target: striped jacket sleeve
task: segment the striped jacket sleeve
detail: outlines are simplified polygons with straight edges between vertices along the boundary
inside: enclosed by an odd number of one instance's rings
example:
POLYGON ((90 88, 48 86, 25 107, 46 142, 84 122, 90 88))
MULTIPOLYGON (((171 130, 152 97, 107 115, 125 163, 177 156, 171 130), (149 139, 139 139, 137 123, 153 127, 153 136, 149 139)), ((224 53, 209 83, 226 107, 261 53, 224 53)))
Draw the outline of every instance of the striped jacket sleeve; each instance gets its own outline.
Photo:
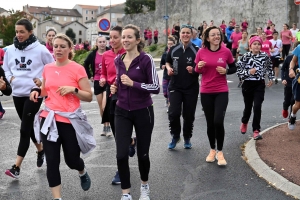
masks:
POLYGON ((135 82, 133 83, 133 87, 141 90, 147 90, 149 93, 158 94, 160 91, 159 79, 157 74, 155 64, 153 59, 151 55, 147 54, 144 55, 147 57, 147 62, 145 62, 145 66, 142 66, 146 69, 144 71, 146 76, 148 77, 148 83, 143 83, 135 82))
POLYGON ((250 75, 249 70, 245 68, 246 64, 247 63, 249 58, 247 58, 247 54, 244 54, 241 58, 236 64, 237 70, 236 72, 237 76, 243 80, 249 77, 250 75))

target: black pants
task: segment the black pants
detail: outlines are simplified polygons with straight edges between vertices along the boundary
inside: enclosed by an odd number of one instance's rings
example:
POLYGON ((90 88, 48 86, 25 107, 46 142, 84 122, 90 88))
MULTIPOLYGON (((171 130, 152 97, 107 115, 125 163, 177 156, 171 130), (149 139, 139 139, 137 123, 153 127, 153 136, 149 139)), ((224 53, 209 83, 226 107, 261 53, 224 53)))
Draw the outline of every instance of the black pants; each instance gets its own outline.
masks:
POLYGON ((222 151, 224 140, 225 133, 224 124, 224 120, 227 107, 228 103, 228 92, 225 92, 221 93, 210 93, 212 94, 201 93, 201 102, 205 115, 207 123, 207 133, 210 144, 211 149, 215 149, 215 144, 217 140, 217 149, 218 151, 222 151))
POLYGON ((134 127, 136 133, 137 143, 137 151, 138 163, 140 175, 142 181, 148 181, 148 177, 150 169, 149 149, 150 147, 152 131, 154 126, 154 118, 153 105, 146 108, 132 111, 128 111, 116 106, 115 113, 116 142, 117 150, 117 162, 119 174, 121 181, 121 189, 128 189, 131 187, 130 180, 130 175, 128 159, 128 153, 129 149, 128 146, 131 142, 131 138, 132 132, 134 127))
POLYGON ((291 46, 290 44, 283 44, 282 47, 282 56, 284 60, 285 58, 286 57, 289 55, 289 51, 291 46))
POLYGON ((36 103, 32 101, 30 101, 29 97, 17 97, 13 96, 13 99, 16 110, 19 117, 21 121, 20 134, 20 139, 18 148, 17 153, 17 155, 22 157, 24 158, 27 152, 30 145, 30 138, 35 143, 37 142, 35 138, 33 127, 33 124, 35 115, 39 110, 43 100, 42 98, 38 98, 38 102, 36 103))
POLYGON ((286 86, 284 88, 284 97, 283 108, 284 110, 288 110, 289 106, 290 108, 290 114, 292 110, 292 106, 293 106, 295 102, 294 97, 292 91, 292 87, 286 86))
POLYGON ((110 112, 109 107, 110 109, 110 87, 107 83, 105 87, 106 91, 106 104, 103 112, 102 121, 101 123, 103 124, 107 122, 109 122, 110 112))
MULTIPOLYGON (((75 131, 72 125, 68 123, 56 122, 58 132, 59 136, 56 142, 52 142, 47 140, 47 136, 41 133, 41 137, 46 158, 47 166, 47 176, 49 187, 55 187, 61 184, 61 178, 59 169, 60 161, 60 155, 61 147, 62 145, 65 161, 67 165, 70 169, 75 169, 78 171, 84 170, 84 163, 80 156, 80 149, 76 135, 75 131)), ((43 118, 41 124, 43 124, 45 118, 43 118)))
POLYGON ((245 107, 243 112, 242 123, 247 124, 250 118, 251 114, 252 107, 253 107, 253 111, 254 113, 252 127, 253 127, 253 131, 257 130, 260 131, 260 125, 262 108, 262 104, 264 100, 265 88, 265 81, 261 80, 257 81, 245 80, 242 86, 242 95, 243 93, 245 107))
POLYGON ((154 44, 157 44, 158 42, 158 37, 154 37, 154 44))
POLYGON ((198 97, 199 92, 199 88, 195 86, 195 89, 179 90, 170 90, 169 93, 169 100, 170 104, 168 113, 169 121, 170 132, 173 137, 174 138, 178 138, 180 137, 181 127, 180 117, 182 113, 183 121, 183 135, 185 139, 188 139, 192 137, 193 127, 193 123, 195 118, 195 114, 198 97))
MULTIPOLYGON (((232 48, 232 42, 228 42, 226 45, 227 48, 231 50, 232 48)), ((225 37, 226 37, 226 36, 225 35, 225 37)))

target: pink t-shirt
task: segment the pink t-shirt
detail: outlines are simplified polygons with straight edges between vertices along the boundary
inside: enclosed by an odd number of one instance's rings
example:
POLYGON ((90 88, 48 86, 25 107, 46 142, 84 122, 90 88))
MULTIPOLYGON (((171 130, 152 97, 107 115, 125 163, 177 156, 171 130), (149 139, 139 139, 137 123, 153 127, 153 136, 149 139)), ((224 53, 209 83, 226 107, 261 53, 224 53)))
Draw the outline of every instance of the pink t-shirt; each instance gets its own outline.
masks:
POLYGON ((290 30, 285 30, 287 31, 281 31, 280 35, 281 35, 282 44, 290 44, 291 43, 291 39, 288 37, 293 35, 292 34, 290 30))
POLYGON ((273 35, 272 37, 273 31, 270 30, 272 29, 268 29, 266 30, 265 31, 265 32, 267 36, 267 38, 265 39, 269 40, 273 39, 273 35), (267 35, 272 35, 270 36, 267 35))
MULTIPOLYGON (((60 67, 56 66, 55 63, 52 63, 45 65, 44 70, 42 75, 45 82, 45 88, 47 92, 47 97, 45 101, 45 105, 52 110, 56 111, 67 112, 72 112, 79 108, 80 104, 80 100, 76 96, 72 94, 68 94, 63 96, 56 92, 60 86, 70 86, 75 87, 80 89, 79 84, 79 80, 82 78, 87 77, 86 71, 85 71, 84 67, 80 65, 73 61, 68 64, 64 66, 60 67)), ((56 115, 55 116, 55 120, 61 122, 70 123, 69 119, 56 115)), ((47 111, 43 111, 40 116, 43 117, 47 117, 48 113, 47 111)))
POLYGON ((221 24, 220 27, 222 31, 223 34, 225 34, 226 26, 227 28, 226 24, 221 24))
POLYGON ((158 31, 156 29, 154 32, 154 37, 158 37, 158 31))
POLYGON ((261 49, 261 51, 267 53, 270 57, 270 48, 272 47, 272 43, 268 40, 264 40, 266 41, 263 41, 261 49))
POLYGON ((148 31, 147 33, 147 37, 148 39, 152 39, 152 31, 148 31))
POLYGON ((238 41, 242 39, 242 32, 237 32, 239 33, 233 32, 230 37, 232 41, 232 47, 233 49, 237 49, 238 47, 238 41))
POLYGON ((100 80, 102 65, 102 55, 101 55, 97 52, 96 51, 95 64, 95 71, 94 80, 100 80))
POLYGON ((229 49, 222 45, 221 46, 219 50, 214 52, 209 50, 208 48, 201 48, 197 53, 195 61, 196 64, 195 71, 202 74, 202 76, 200 88, 200 93, 211 93, 228 92, 228 87, 227 82, 226 75, 222 75, 217 72, 216 70, 217 66, 219 66, 225 68, 227 64, 232 64, 234 61, 231 53, 229 49), (200 69, 199 69, 197 65, 200 61, 202 61, 206 62, 205 66, 200 69))

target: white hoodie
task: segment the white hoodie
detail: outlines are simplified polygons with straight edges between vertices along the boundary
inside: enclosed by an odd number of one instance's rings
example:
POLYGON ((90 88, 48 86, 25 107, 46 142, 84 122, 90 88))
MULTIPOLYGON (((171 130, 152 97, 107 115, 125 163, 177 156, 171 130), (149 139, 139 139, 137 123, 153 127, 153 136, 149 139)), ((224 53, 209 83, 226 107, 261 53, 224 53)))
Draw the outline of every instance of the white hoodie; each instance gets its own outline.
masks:
POLYGON ((25 97, 30 96, 30 92, 33 87, 36 86, 33 80, 35 78, 39 78, 42 82, 42 74, 44 67, 46 64, 54 62, 53 56, 50 53, 45 46, 42 45, 37 41, 27 46, 24 50, 18 50, 13 44, 8 47, 4 56, 3 68, 5 72, 5 76, 9 82, 13 76, 14 78, 11 83, 12 91, 12 95, 18 97, 25 97))

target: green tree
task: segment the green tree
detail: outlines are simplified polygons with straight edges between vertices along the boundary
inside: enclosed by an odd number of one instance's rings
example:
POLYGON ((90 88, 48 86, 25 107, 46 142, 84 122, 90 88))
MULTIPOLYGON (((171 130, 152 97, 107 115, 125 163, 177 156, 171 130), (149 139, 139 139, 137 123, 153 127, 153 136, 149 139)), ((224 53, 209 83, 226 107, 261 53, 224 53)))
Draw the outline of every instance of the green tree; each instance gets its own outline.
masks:
MULTIPOLYGON (((0 39, 4 39, 3 40, 4 45, 8 45, 13 43, 13 39, 15 36, 16 35, 15 30, 15 24, 19 19, 26 18, 31 21, 33 17, 27 14, 26 12, 20 11, 9 10, 10 15, 6 16, 0 16, 0 39)), ((35 23, 34 26, 35 28, 35 23)))
POLYGON ((65 34, 72 40, 74 44, 76 43, 76 39, 74 38, 76 38, 76 34, 74 32, 72 28, 69 28, 66 32, 65 34))
POLYGON ((44 21, 52 19, 52 16, 48 15, 50 16, 46 16, 43 21, 44 21))
POLYGON ((130 14, 143 13, 145 8, 149 11, 151 11, 155 10, 155 0, 126 0, 125 5, 125 10, 124 8, 125 14, 130 14))

